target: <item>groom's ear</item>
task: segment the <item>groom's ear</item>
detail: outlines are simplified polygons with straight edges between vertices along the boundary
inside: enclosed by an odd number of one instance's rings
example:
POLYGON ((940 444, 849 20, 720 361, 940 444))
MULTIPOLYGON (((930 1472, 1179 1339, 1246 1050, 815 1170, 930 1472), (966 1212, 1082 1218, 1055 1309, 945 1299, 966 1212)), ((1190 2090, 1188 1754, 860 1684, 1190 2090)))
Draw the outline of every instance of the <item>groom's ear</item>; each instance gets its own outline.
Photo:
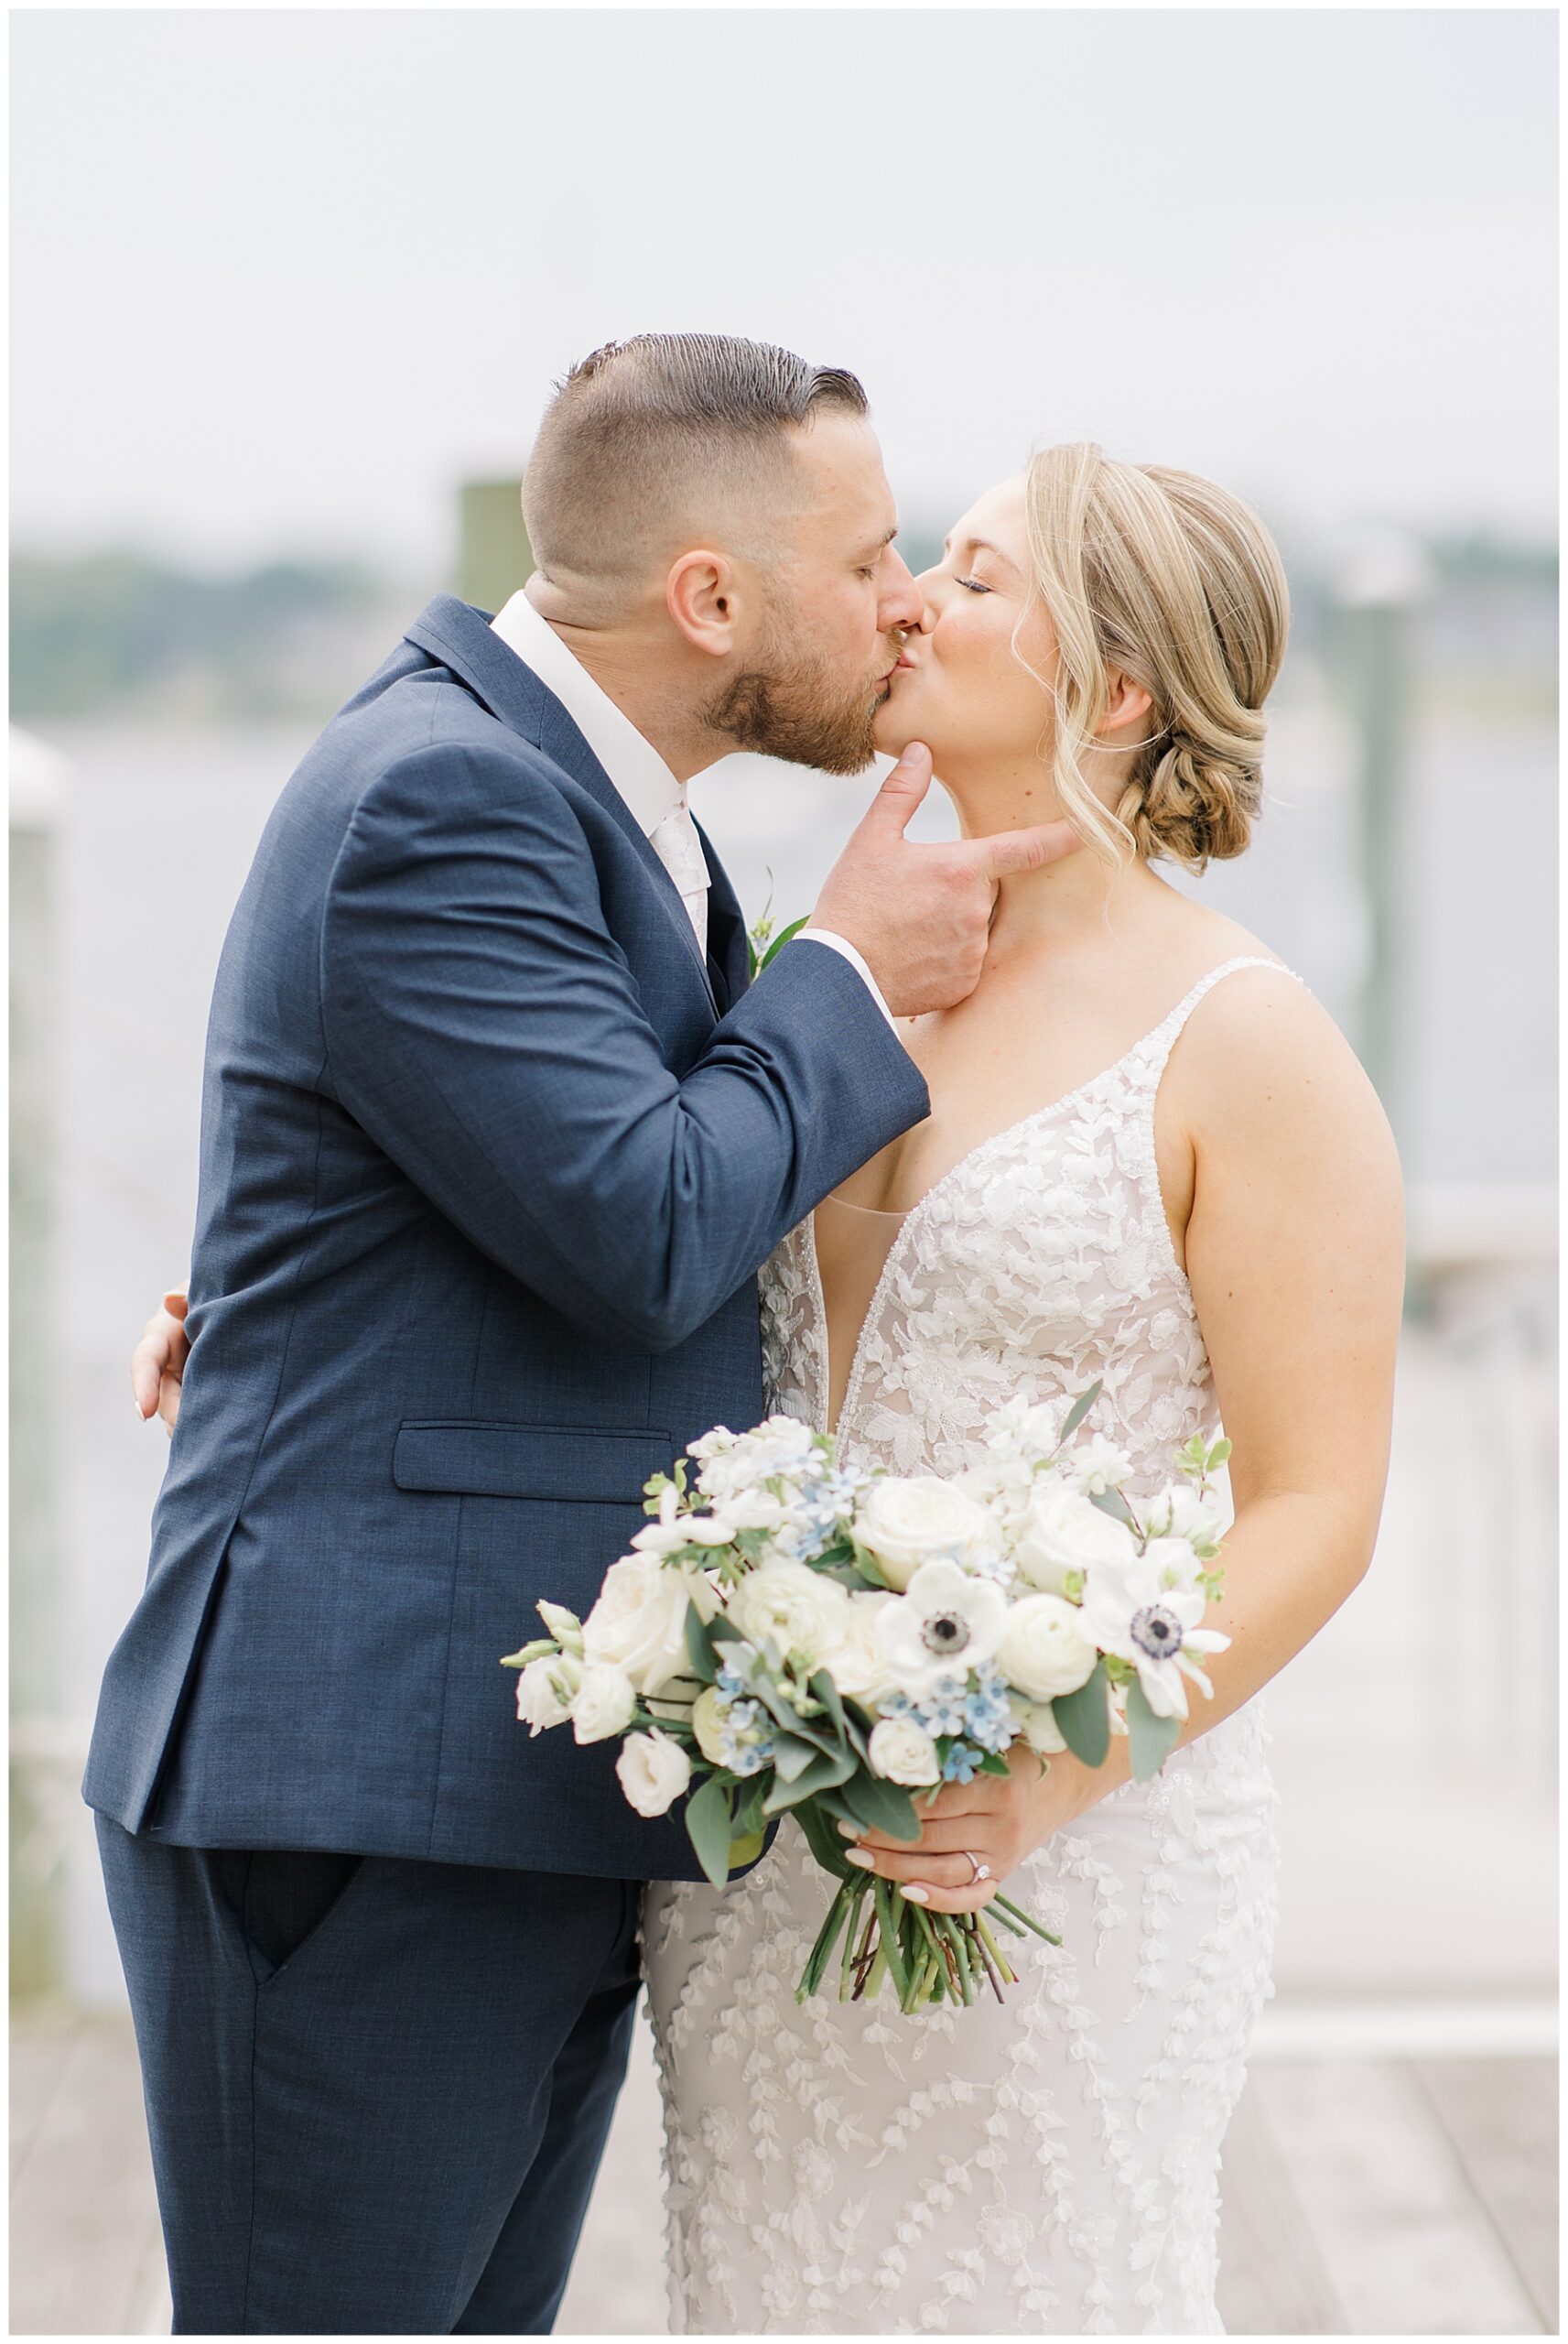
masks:
POLYGON ((728 657, 737 646, 741 620, 741 591, 735 566, 726 555, 709 548, 697 548, 681 555, 671 567, 666 579, 665 604, 674 624, 693 647, 714 657, 728 657))

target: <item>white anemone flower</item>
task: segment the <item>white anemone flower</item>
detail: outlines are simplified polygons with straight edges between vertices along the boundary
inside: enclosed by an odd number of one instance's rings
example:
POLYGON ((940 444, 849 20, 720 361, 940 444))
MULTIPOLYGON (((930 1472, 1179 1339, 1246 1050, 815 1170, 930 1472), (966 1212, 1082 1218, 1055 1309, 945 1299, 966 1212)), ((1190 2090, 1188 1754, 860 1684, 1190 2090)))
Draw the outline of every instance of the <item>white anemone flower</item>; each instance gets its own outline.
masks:
POLYGON ((1005 1593, 990 1580, 979 1579, 948 1558, 924 1564, 911 1579, 903 1595, 880 1608, 873 1625, 893 1680, 906 1692, 918 1692, 941 1675, 963 1675, 996 1655, 1008 1624, 1009 1606, 1005 1593))
POLYGON ((1098 1563, 1089 1568, 1082 1605, 1082 1627, 1102 1651, 1132 1663, 1149 1708, 1158 1716, 1185 1719, 1189 1713, 1185 1680, 1190 1679, 1210 1698, 1213 1687, 1198 1656, 1227 1648, 1229 1636, 1201 1626, 1206 1601, 1201 1589, 1168 1585, 1158 1557, 1141 1557, 1124 1564, 1098 1563))

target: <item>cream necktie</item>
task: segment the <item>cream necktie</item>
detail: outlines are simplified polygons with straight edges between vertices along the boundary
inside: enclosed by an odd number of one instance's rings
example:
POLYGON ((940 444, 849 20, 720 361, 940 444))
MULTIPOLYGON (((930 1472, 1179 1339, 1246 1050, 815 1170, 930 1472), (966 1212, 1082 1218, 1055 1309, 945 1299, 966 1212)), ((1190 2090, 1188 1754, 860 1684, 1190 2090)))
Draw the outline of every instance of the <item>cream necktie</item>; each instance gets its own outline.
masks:
POLYGON ((708 872, 701 843, 690 811, 684 800, 665 814, 648 834, 649 841, 683 900, 705 958, 707 947, 708 872))

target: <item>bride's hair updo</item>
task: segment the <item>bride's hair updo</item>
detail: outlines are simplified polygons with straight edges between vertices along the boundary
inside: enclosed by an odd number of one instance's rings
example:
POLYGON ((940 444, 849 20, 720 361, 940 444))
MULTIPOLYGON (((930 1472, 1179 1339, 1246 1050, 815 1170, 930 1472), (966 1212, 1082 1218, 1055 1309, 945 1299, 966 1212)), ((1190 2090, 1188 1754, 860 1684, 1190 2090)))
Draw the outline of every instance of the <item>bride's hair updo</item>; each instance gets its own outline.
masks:
POLYGON ((1288 631, 1288 589, 1279 554, 1258 515, 1239 499, 1194 473, 1109 461, 1091 443, 1059 445, 1033 456, 1025 479, 1032 607, 1037 600, 1050 616, 1058 646, 1057 672, 1044 678, 1056 705, 1052 777, 1064 812, 1088 843, 1112 860, 1170 858, 1195 871, 1244 851, 1261 800, 1262 705, 1278 675, 1288 631), (1119 668, 1151 693, 1149 739, 1128 754, 1127 780, 1108 812, 1083 778, 1079 760, 1107 712, 1107 674, 1119 668))

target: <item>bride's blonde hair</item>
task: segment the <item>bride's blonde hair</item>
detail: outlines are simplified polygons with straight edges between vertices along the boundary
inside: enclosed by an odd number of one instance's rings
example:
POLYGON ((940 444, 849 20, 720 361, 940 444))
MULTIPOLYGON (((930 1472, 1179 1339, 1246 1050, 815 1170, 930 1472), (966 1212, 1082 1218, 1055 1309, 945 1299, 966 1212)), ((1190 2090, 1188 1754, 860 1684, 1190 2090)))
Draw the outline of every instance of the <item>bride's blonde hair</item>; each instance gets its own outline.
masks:
POLYGON ((1195 871, 1244 851, 1261 801, 1262 705, 1279 672, 1289 628, 1288 588, 1278 552, 1259 516, 1237 497, 1193 473, 1110 461, 1091 442, 1046 449, 1031 459, 1025 482, 1032 576, 1022 628, 1036 602, 1048 612, 1058 646, 1055 673, 1041 677, 1055 706, 1051 776, 1064 813, 1087 843, 1114 863, 1166 856, 1195 871), (1106 715, 1108 673, 1119 668, 1150 693, 1153 703, 1147 741, 1130 752, 1126 781, 1108 810, 1084 780, 1079 759, 1106 715))

